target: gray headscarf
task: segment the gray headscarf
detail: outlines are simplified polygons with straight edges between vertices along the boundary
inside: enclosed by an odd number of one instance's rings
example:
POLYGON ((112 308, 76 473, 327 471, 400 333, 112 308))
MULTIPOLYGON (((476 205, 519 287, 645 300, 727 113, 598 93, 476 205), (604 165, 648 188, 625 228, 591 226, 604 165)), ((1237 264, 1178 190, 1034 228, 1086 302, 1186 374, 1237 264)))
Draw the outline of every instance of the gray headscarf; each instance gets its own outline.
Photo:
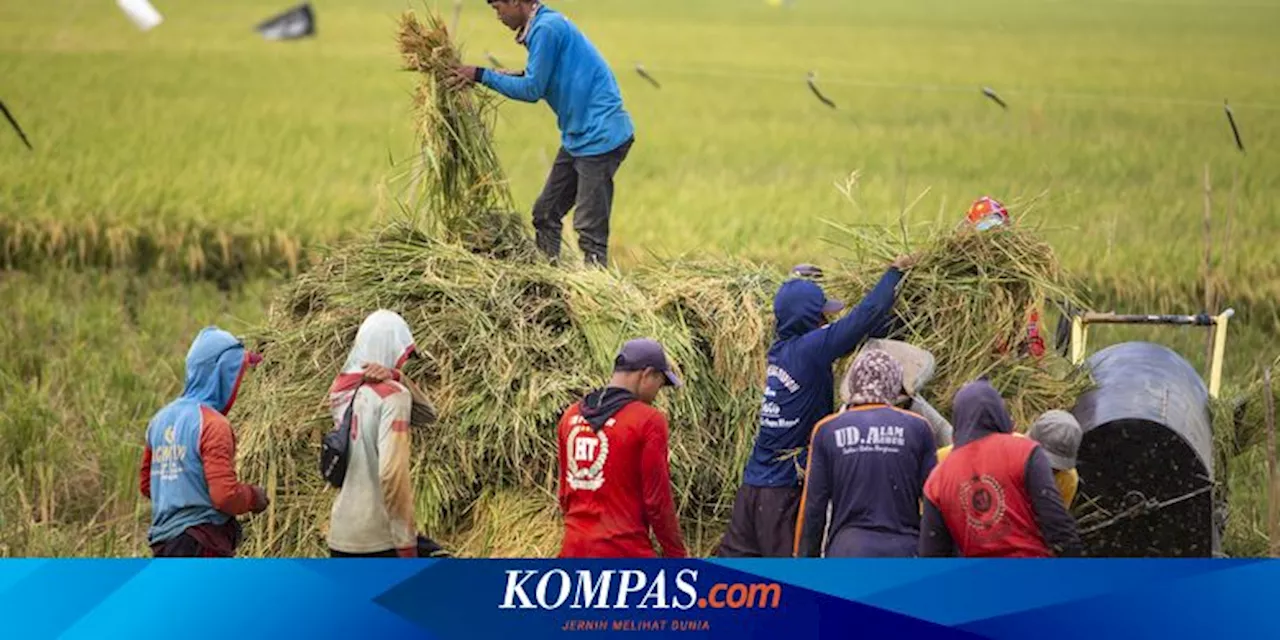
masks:
POLYGON ((871 404, 894 404, 900 396, 903 388, 903 370, 901 364, 886 352, 878 349, 866 349, 859 354, 851 365, 842 382, 841 391, 842 398, 847 405, 852 406, 871 404))

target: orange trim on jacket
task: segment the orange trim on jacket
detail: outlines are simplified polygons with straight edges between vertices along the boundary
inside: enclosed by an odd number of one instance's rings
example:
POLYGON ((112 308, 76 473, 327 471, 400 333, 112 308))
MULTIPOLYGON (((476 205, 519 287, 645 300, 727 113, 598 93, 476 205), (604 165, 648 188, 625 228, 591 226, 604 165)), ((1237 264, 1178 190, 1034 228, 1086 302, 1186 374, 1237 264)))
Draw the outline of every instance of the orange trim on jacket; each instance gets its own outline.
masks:
MULTIPOLYGON (((802 487, 801 496, 797 517, 793 541, 793 557, 797 557, 799 553, 800 542, 802 538, 807 498, 807 479, 806 486, 802 487)), ((813 444, 817 434, 822 427, 828 424, 841 414, 835 413, 820 420, 815 426, 810 435, 806 460, 806 472, 812 468, 813 444)), ((860 407, 846 409, 846 411, 860 411, 860 407)))

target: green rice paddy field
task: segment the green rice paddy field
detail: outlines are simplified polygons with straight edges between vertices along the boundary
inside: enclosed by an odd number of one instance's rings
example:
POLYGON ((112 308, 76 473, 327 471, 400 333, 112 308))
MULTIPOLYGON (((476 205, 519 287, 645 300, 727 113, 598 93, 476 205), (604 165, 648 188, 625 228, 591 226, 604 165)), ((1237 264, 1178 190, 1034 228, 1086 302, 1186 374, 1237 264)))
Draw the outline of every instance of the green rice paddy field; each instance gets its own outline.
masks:
MULTIPOLYGON (((770 263, 818 262, 830 268, 857 257, 828 242, 827 224, 952 225, 973 198, 988 193, 1014 205, 1021 223, 1040 226, 1068 268, 1090 285, 1099 308, 1141 312, 1199 312, 1203 306, 1206 165, 1210 173, 1215 307, 1239 309, 1229 342, 1228 378, 1242 384, 1277 355, 1280 218, 1280 0, 798 0, 786 8, 751 0, 562 0, 554 4, 584 28, 616 69, 639 139, 619 177, 613 228, 614 257, 621 269, 660 255, 732 255, 770 263), (1222 111, 1229 98, 1248 152, 1238 152, 1222 111), (809 71, 839 109, 825 108, 804 86, 809 71), (836 188, 858 171, 854 203, 836 188), (632 71, 639 62, 662 83, 657 90, 632 71), (982 97, 989 85, 1010 105, 1006 112, 982 97)), ((0 124, 0 454, 0 555, 132 555, 144 552, 146 506, 134 489, 143 428, 150 414, 181 388, 182 355, 193 332, 209 322, 244 331, 263 319, 277 281, 305 263, 305 250, 388 220, 406 183, 404 166, 413 151, 408 74, 399 71, 393 38, 398 12, 424 5, 403 0, 314 1, 320 37, 288 43, 262 41, 251 28, 288 2, 154 0, 167 22, 141 33, 110 2, 0 0, 0 96, 34 143, 32 152, 0 124), (231 240, 240 253, 230 277, 204 269, 231 240)), ((531 205, 558 145, 553 116, 544 105, 507 104, 501 110, 495 137, 520 208, 531 205)), ((516 68, 524 52, 480 0, 465 0, 459 35, 471 63, 485 64, 485 52, 516 68)), ((1139 336, 1161 339, 1202 365, 1204 336, 1189 330, 1107 331, 1099 341, 1139 336)), ((1236 551, 1257 552, 1261 532, 1236 528, 1236 551)), ((1256 476, 1236 493, 1259 505, 1256 476)))

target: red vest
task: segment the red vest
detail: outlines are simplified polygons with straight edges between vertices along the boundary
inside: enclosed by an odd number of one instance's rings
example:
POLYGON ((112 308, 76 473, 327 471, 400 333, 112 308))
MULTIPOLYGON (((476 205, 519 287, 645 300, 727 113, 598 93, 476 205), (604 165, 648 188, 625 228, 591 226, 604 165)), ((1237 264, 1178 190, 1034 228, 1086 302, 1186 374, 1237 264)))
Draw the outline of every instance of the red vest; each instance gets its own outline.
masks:
POLYGON ((1032 440, 1005 434, 993 434, 957 448, 931 473, 924 487, 925 497, 938 508, 961 555, 967 557, 1053 557, 1041 534, 1025 486, 1025 468, 1037 444, 1032 440))

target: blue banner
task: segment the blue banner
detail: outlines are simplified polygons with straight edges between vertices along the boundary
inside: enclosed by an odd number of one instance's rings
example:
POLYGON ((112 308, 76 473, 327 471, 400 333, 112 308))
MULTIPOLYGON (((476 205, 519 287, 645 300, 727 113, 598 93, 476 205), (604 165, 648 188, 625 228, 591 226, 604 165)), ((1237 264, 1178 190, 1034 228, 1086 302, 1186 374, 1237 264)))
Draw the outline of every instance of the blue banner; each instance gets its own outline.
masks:
POLYGON ((1274 637, 1280 633, 1280 617, 1272 608, 1280 599, 1280 563, 1260 560, 1021 560, 1014 561, 848 560, 635 561, 393 560, 17 560, 0 562, 0 609, 6 614, 3 638, 166 636, 178 640, 272 638, 417 638, 438 639, 587 637, 633 633, 728 638, 975 638, 1056 640, 1161 638, 1274 637))

